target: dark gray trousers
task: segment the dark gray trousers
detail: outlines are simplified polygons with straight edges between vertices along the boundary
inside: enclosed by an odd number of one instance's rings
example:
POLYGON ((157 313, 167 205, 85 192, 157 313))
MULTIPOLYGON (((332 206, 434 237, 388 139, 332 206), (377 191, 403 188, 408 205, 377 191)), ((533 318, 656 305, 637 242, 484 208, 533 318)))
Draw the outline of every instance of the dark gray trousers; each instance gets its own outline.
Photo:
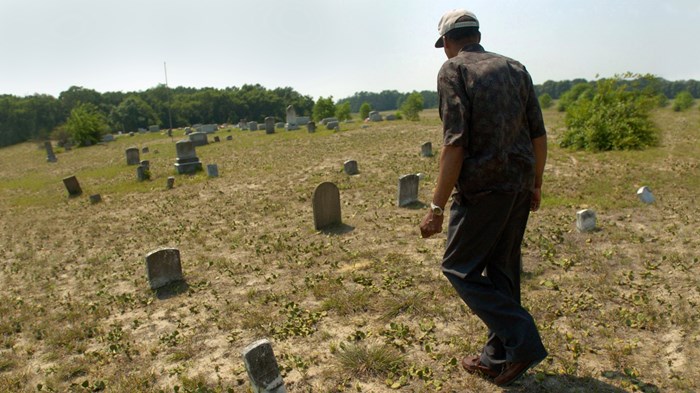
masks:
POLYGON ((547 355, 532 316, 520 304, 520 273, 521 245, 530 211, 531 191, 516 193, 490 193, 463 204, 453 203, 450 210, 447 244, 442 266, 445 275, 467 305, 489 328, 489 336, 481 355, 481 363, 496 370, 506 362, 534 361, 544 359, 547 355))

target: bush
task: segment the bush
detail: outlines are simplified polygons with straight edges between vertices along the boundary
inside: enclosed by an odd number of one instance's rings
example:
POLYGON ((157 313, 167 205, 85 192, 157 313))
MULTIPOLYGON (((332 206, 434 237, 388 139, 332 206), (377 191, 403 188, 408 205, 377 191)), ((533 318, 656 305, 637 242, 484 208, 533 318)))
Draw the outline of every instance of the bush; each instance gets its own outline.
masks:
POLYGON ((361 119, 363 121, 369 117, 369 114, 372 109, 370 104, 367 102, 365 102, 360 106, 359 111, 359 115, 361 119))
POLYGON ((315 121, 319 121, 325 118, 333 117, 335 116, 336 108, 333 102, 332 95, 327 98, 319 97, 313 108, 313 118, 315 121))
MULTIPOLYGON (((590 93, 582 95, 567 107, 565 121, 568 128, 560 144, 564 147, 597 151, 639 149, 649 146, 655 146, 658 142, 658 134, 656 128, 649 118, 649 112, 656 103, 654 97, 641 91, 628 88, 629 84, 620 83, 623 77, 617 75, 614 79, 600 79, 590 93)), ((637 76, 628 74, 626 78, 637 76)))
POLYGON ((550 108, 553 104, 553 102, 552 97, 547 93, 540 95, 538 99, 540 106, 542 109, 546 109, 550 108))
POLYGON ((677 94, 674 99, 672 109, 677 112, 683 111, 689 108, 694 104, 694 100, 690 92, 686 91, 682 91, 677 94))
POLYGON ((416 121, 420 120, 419 114, 423 109, 424 100, 421 94, 417 92, 412 92, 406 99, 401 106, 400 110, 404 118, 408 119, 406 120, 416 121))
POLYGON ((345 103, 336 105, 336 117, 340 121, 350 120, 351 118, 351 109, 350 102, 346 101, 345 103))
POLYGON ((558 104, 558 111, 562 112, 566 111, 568 107, 579 99, 589 99, 592 97, 593 87, 588 83, 578 83, 560 97, 558 104))
POLYGON ((65 129, 71 137, 74 142, 79 146, 89 146, 100 141, 101 135, 107 131, 107 123, 105 117, 99 111, 95 105, 91 104, 78 104, 71 112, 65 124, 65 129))

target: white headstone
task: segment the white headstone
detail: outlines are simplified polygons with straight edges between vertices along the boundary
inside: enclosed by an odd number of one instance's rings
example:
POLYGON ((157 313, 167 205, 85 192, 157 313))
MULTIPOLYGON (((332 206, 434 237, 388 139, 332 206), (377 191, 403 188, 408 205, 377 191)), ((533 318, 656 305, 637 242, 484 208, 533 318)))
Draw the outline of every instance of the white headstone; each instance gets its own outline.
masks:
POLYGON ((576 219, 576 226, 578 231, 583 232, 588 232, 592 231, 596 229, 596 213, 592 210, 588 209, 584 209, 577 212, 576 219))
POLYGON ((399 178, 398 190, 397 203, 399 207, 407 206, 418 201, 419 179, 418 175, 414 174, 409 174, 399 178))

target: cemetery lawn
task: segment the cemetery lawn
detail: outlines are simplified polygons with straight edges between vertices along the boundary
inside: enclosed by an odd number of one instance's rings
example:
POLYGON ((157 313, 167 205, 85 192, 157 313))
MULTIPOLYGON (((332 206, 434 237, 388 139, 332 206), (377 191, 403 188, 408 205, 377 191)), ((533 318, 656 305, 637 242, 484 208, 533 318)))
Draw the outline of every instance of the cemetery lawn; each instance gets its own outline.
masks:
MULTIPOLYGON (((117 137, 116 142, 68 151, 56 149, 57 163, 46 163, 46 152, 34 142, 0 149, 0 392, 175 392, 247 392, 250 386, 239 352, 260 337, 271 341, 289 392, 467 392, 501 392, 500 388, 460 369, 461 357, 479 352, 487 331, 463 304, 439 270, 446 235, 421 240, 418 229, 425 207, 396 208, 397 178, 408 173, 423 173, 419 191, 420 202, 430 203, 439 159, 420 157, 421 144, 430 140, 436 152, 442 146, 440 123, 436 111, 424 111, 420 122, 401 121, 373 123, 363 130, 360 123, 342 124, 339 134, 319 127, 317 133, 219 130, 220 142, 196 148, 203 165, 217 163, 220 177, 174 175, 175 142, 183 137, 180 129, 172 139, 160 133, 117 137), (149 290, 144 255, 160 247, 179 248, 186 282, 157 292, 149 290), (311 197, 316 186, 328 180, 339 186, 344 226, 325 233, 314 230, 311 197), (131 146, 150 148, 140 159, 150 160, 152 180, 137 183, 135 166, 126 166, 125 149, 131 146), (76 174, 84 195, 69 199, 61 179, 76 174), (343 174, 343 161, 357 159, 360 173, 351 177, 343 174), (165 190, 167 176, 176 176, 175 189, 165 190), (92 205, 87 196, 100 193, 104 202, 92 205)), ((544 112, 549 135, 549 158, 545 175, 543 208, 531 216, 524 243, 523 303, 535 317, 550 356, 507 391, 518 392, 688 392, 700 390, 700 244, 698 202, 700 191, 700 110, 675 113, 669 107, 652 113, 661 133, 661 146, 643 151, 593 153, 568 151, 558 147, 564 116, 553 109, 544 112), (586 207, 598 213, 598 231, 577 233, 575 212, 586 207), (657 202, 646 206, 637 199, 637 188, 649 185, 657 202)))

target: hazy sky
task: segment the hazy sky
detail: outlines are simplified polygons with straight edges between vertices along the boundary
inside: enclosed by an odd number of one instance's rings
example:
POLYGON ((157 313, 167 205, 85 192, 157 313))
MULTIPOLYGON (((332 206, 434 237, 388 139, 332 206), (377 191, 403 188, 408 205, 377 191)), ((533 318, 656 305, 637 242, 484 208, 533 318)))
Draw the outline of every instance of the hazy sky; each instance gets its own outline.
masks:
POLYGON ((476 13, 481 23, 482 43, 486 49, 515 58, 526 65, 536 83, 553 80, 610 76, 628 71, 654 74, 670 80, 700 79, 700 0, 475 0, 469 1, 409 0, 0 0, 0 94, 28 95, 40 93, 56 95, 74 85, 100 91, 141 91, 165 82, 163 62, 167 63, 169 86, 224 87, 258 83, 268 88, 290 86, 304 95, 343 98, 360 91, 402 90, 436 90, 436 73, 445 59, 444 51, 434 48, 440 16, 449 9, 466 8, 476 13))

